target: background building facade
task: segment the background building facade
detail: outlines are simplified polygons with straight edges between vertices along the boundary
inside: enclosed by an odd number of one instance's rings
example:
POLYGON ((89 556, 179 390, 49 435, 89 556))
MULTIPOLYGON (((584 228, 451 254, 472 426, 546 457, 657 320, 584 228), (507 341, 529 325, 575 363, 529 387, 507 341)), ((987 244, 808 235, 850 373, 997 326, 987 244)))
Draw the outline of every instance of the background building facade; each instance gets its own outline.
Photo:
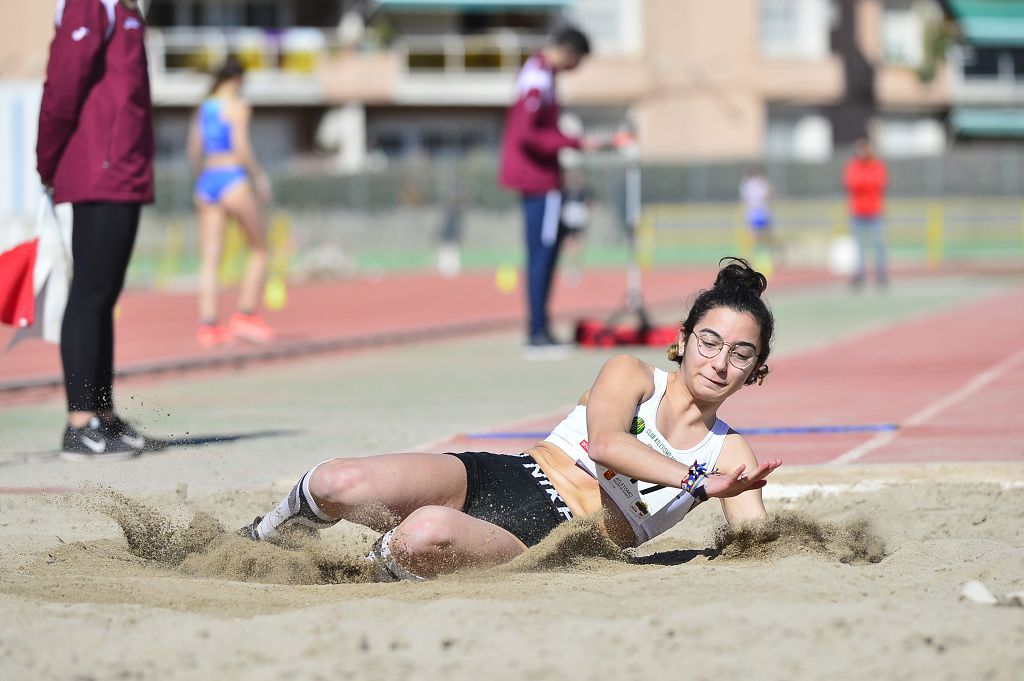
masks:
MULTIPOLYGON (((245 92, 259 112, 253 124, 258 153, 270 162, 321 165, 334 170, 357 171, 372 163, 418 156, 454 156, 496 150, 517 67, 559 26, 572 21, 593 36, 594 54, 584 68, 563 78, 564 98, 577 121, 594 132, 611 131, 627 123, 637 129, 642 157, 653 162, 769 158, 821 160, 870 131, 885 156, 940 154, 954 139, 1015 136, 1024 68, 1020 8, 1004 17, 976 15, 995 3, 950 0, 739 0, 729 3, 686 3, 666 0, 150 0, 148 12, 158 148, 161 159, 181 158, 188 116, 207 91, 208 73, 229 53, 236 53, 251 68, 245 92), (964 40, 952 39, 957 26, 964 40)), ((3 22, 2 78, 37 80, 43 75, 53 4, 38 1, 4 9, 20 20, 3 22)))

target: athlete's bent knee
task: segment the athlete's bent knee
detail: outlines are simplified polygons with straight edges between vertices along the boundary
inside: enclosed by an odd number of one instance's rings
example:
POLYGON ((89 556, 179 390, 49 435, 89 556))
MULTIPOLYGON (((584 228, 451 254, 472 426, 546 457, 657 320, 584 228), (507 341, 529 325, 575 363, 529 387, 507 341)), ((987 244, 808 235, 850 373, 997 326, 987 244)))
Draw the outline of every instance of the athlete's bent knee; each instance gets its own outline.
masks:
POLYGON ((457 511, 443 506, 426 506, 415 510, 396 528, 396 542, 400 552, 412 557, 443 554, 449 551, 457 538, 453 518, 457 511))
POLYGON ((326 503, 347 506, 352 506, 364 503, 368 500, 369 483, 364 467, 360 462, 336 459, 316 467, 309 480, 309 490, 316 499, 326 503))

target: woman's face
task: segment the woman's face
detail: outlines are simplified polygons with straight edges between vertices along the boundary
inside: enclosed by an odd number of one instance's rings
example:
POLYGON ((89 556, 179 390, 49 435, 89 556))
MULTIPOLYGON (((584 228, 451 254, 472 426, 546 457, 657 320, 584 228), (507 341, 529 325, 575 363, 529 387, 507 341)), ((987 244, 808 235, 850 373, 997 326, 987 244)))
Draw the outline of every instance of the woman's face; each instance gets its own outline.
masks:
POLYGON ((736 311, 727 307, 718 307, 710 310, 696 323, 691 334, 685 340, 681 330, 678 342, 684 349, 680 370, 683 379, 692 396, 700 401, 719 403, 741 388, 749 376, 757 367, 757 357, 760 351, 760 326, 750 314, 736 311))

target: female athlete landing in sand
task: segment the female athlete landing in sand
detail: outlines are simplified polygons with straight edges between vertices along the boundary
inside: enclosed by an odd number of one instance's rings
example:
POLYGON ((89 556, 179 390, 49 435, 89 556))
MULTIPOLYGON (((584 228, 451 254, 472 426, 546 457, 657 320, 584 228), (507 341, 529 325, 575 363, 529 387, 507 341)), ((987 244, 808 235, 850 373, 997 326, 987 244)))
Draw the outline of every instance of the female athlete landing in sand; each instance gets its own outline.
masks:
POLYGON ((368 555, 388 577, 418 581, 469 566, 486 567, 507 562, 541 540, 559 524, 571 518, 603 511, 602 528, 621 547, 636 546, 667 530, 708 497, 719 497, 729 524, 762 518, 766 515, 759 488, 782 461, 757 462, 746 441, 716 416, 721 403, 741 388, 764 379, 774 324, 773 316, 760 297, 767 280, 741 259, 727 259, 712 288, 699 293, 668 354, 680 367, 671 374, 625 354, 609 359, 577 406, 544 441, 516 456, 476 452, 449 454, 408 453, 326 461, 307 472, 280 505, 241 531, 254 540, 277 541, 291 528, 327 528, 343 518, 384 533, 368 555))

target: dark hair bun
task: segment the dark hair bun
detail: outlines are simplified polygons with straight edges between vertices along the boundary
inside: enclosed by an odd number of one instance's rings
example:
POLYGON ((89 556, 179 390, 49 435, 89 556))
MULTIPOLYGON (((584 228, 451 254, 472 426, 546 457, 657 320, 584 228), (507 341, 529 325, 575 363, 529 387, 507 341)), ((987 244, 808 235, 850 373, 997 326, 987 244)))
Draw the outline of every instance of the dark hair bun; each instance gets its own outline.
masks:
POLYGON ((214 74, 216 80, 223 81, 244 75, 246 69, 244 65, 238 57, 234 54, 229 54, 221 65, 214 74))
POLYGON ((753 269, 747 261, 741 258, 733 257, 721 258, 719 264, 721 268, 714 283, 714 289, 720 290, 724 292, 735 292, 748 291, 759 297, 765 290, 767 286, 767 277, 753 269))

